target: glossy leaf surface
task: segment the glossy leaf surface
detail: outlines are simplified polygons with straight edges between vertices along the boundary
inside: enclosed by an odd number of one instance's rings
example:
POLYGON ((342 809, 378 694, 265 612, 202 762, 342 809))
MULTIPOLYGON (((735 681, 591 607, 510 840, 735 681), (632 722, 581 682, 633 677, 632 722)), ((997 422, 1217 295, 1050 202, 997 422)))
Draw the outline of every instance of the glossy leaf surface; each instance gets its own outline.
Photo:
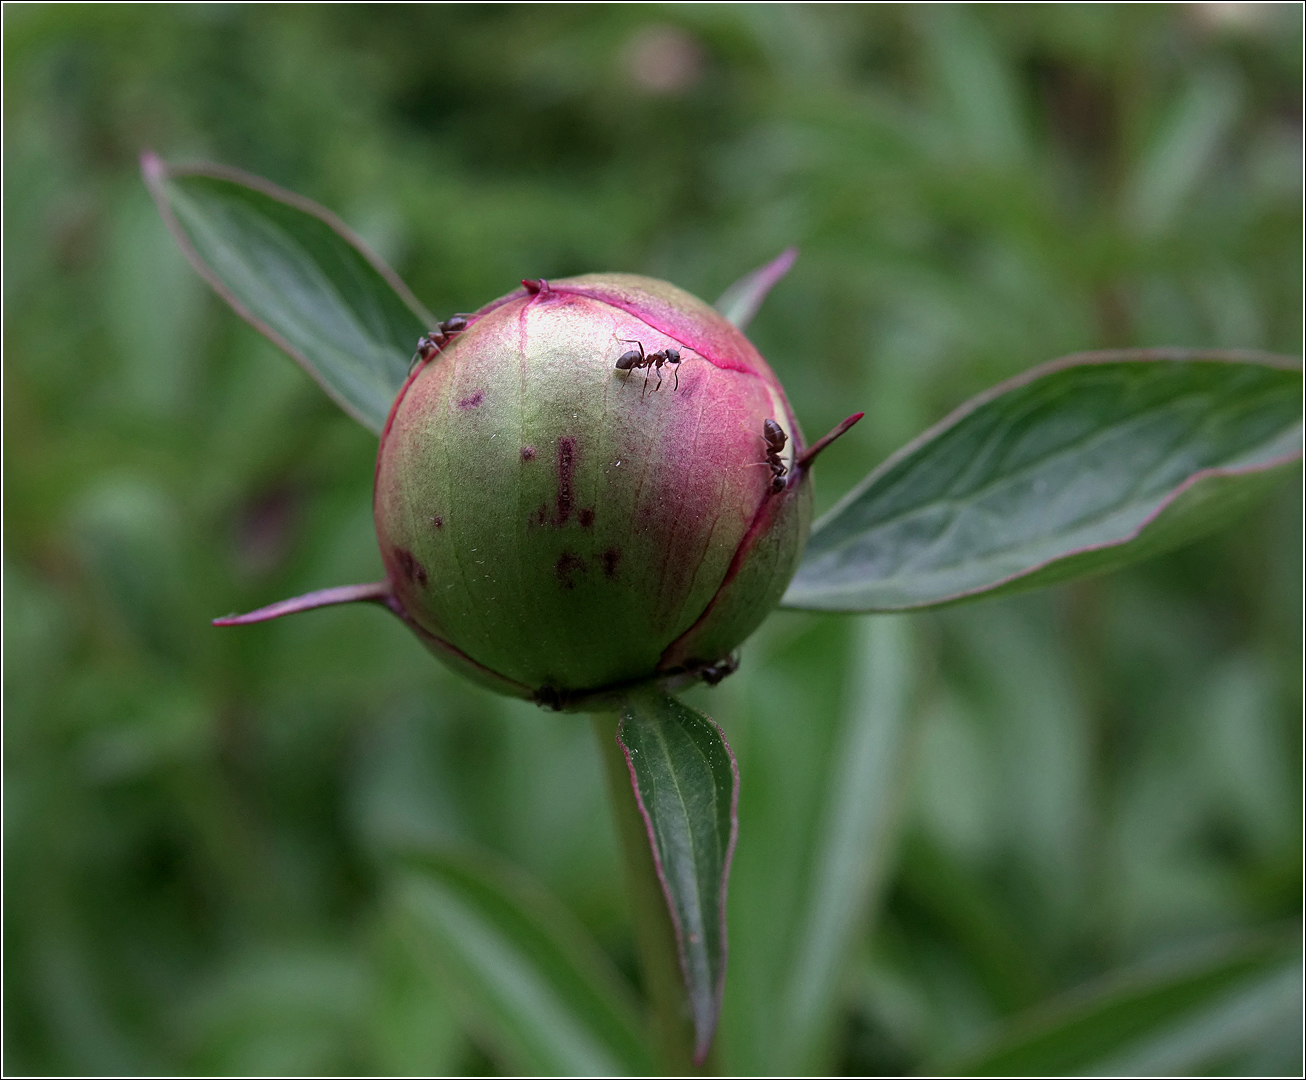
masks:
POLYGON ((817 523, 798 572, 783 602, 786 607, 843 611, 889 611, 933 606, 984 593, 1028 588, 1111 569, 1180 544, 1222 524, 1271 485, 1301 456, 1301 370, 1290 361, 1264 355, 1155 350, 1076 355, 1033 370, 976 398, 885 462, 817 523))
POLYGON ((1301 966, 1281 947, 1261 945, 1231 950, 1227 948, 1195 960, 1123 976, 1016 1025, 987 1048, 966 1059, 941 1066, 943 1075, 1177 1075, 1206 1072, 1208 1064, 1250 1046, 1301 1009, 1301 966))
POLYGON ((435 324, 395 274, 340 221, 319 205, 254 176, 219 166, 170 166, 148 153, 142 159, 142 172, 161 214, 192 265, 240 315, 297 361, 349 415, 379 434, 422 335, 435 324))
POLYGON ((468 856, 425 855, 408 859, 399 887, 400 910, 419 949, 437 964, 471 1027, 512 1070, 526 1074, 598 1075, 639 1074, 654 1071, 653 1059, 644 1041, 631 995, 600 950, 560 905, 535 886, 468 856))
POLYGON ((720 1012, 727 956, 725 905, 728 877, 737 831, 738 770, 728 745, 716 723, 664 693, 654 691, 633 695, 621 712, 618 738, 628 762, 639 808, 646 824, 658 874, 670 910, 695 1029, 695 1058, 701 1062, 710 1046, 720 1012))

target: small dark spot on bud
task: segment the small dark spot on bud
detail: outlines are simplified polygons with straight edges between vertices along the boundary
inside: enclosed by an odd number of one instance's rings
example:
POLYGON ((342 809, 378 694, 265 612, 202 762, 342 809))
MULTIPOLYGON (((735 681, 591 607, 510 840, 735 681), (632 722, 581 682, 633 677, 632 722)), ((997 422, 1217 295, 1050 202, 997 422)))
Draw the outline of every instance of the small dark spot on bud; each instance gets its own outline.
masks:
POLYGON ((574 437, 564 436, 559 439, 557 464, 558 480, 557 506, 554 524, 560 526, 566 524, 570 517, 574 502, 573 482, 575 473, 576 441, 574 437))
POLYGON ((398 562, 401 572, 411 581, 415 581, 419 586, 424 588, 427 583, 427 574, 424 568, 411 552, 404 548, 396 547, 394 551, 394 558, 398 562))
POLYGON ((462 399, 458 402, 458 407, 462 409, 469 409, 478 407, 484 402, 484 390, 478 389, 473 394, 466 398, 462 399))
POLYGON ((437 530, 442 528, 444 523, 443 518, 439 515, 433 515, 430 520, 432 526, 437 530))
POLYGON ((616 580, 618 565, 622 554, 620 549, 614 547, 606 550, 601 554, 601 559, 605 576, 609 580, 616 580))
POLYGON ((528 517, 528 525, 533 526, 542 527, 547 523, 548 517, 548 510, 547 505, 542 504, 528 517))
POLYGON ((578 513, 578 519, 581 526, 587 529, 593 526, 595 514, 593 508, 581 508, 578 513))
POLYGON ((526 446, 521 449, 521 458, 523 462, 530 462, 534 460, 536 455, 535 447, 531 446, 526 446))
POLYGON ((564 551, 559 557, 555 565, 555 570, 562 588, 569 590, 573 588, 575 584, 573 574, 578 573, 583 574, 587 572, 587 566, 583 559, 571 552, 564 551))

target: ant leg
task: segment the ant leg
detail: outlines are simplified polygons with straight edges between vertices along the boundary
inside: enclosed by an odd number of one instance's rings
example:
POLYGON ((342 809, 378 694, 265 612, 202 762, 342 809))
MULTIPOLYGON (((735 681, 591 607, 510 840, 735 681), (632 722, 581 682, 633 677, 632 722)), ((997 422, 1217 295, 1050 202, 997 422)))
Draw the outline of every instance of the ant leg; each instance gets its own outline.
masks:
POLYGON ((637 339, 621 339, 617 338, 618 342, 634 344, 638 347, 642 360, 645 354, 642 342, 637 339))

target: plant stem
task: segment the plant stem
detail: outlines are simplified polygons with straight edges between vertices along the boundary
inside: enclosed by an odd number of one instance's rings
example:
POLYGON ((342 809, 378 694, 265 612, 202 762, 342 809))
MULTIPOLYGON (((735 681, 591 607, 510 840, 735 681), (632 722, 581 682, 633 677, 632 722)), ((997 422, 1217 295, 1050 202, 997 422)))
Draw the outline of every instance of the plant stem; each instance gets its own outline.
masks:
POLYGON ((670 1074, 687 1075, 700 1071, 693 1066, 694 1031, 673 929, 664 894, 655 869, 646 825, 636 802, 626 758, 616 739, 618 717, 614 714, 593 714, 591 719, 605 767, 617 836, 622 852, 626 884, 645 989, 653 1011, 654 1033, 663 1064, 670 1074))

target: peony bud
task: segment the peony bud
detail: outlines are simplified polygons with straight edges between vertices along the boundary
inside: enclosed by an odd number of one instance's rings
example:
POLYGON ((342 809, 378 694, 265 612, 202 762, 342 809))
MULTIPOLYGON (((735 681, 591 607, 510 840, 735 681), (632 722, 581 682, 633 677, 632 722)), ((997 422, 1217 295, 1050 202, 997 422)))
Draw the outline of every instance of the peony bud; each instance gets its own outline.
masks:
POLYGON ((642 682, 716 678, 729 669, 729 655, 777 604, 796 568, 808 533, 811 511, 810 459, 828 438, 804 454, 802 437, 779 382, 750 341, 716 311, 668 283, 609 273, 552 282, 534 281, 474 314, 449 321, 420 345, 419 360, 391 409, 378 452, 373 513, 388 580, 383 586, 324 591, 298 606, 241 617, 241 622, 338 600, 379 599, 404 618, 436 655, 487 686, 559 708, 581 708, 642 682))

